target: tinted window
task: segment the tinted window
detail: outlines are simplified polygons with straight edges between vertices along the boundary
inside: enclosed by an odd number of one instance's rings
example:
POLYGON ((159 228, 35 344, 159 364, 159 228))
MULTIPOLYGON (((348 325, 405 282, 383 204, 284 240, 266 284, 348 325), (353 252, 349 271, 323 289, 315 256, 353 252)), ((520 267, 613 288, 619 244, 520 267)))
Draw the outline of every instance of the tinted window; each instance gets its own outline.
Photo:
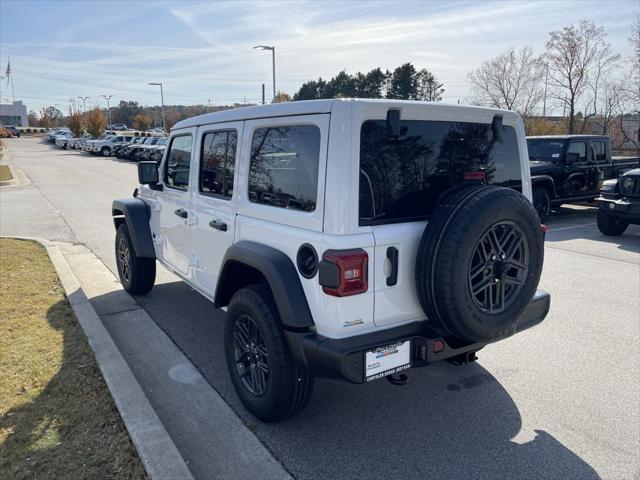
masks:
POLYGON ((563 153, 566 147, 566 141, 562 140, 554 141, 556 140, 540 139, 528 139, 527 143, 529 158, 531 160, 538 161, 542 160, 547 161, 557 161, 564 156, 563 153))
POLYGON ((595 160, 598 161, 606 161, 606 151, 605 142, 603 141, 592 141, 591 143, 594 149, 595 156, 595 160))
POLYGON ((178 189, 186 190, 189 182, 189 174, 191 158, 192 144, 192 135, 184 135, 173 138, 166 163, 165 180, 167 186, 178 189))
POLYGON ((296 125, 294 126, 282 126, 256 129, 253 135, 249 176, 249 197, 251 202, 298 210, 309 211, 315 210, 317 193, 320 143, 320 129, 315 125, 296 125))
POLYGON ((570 142, 567 152, 568 153, 578 154, 579 159, 577 160, 580 162, 587 162, 587 147, 586 142, 570 142))
POLYGON ((466 174, 482 172, 488 183, 506 186, 520 185, 521 175, 516 133, 512 127, 503 127, 502 142, 494 140, 491 124, 401 120, 400 135, 394 136, 387 127, 386 121, 372 120, 363 123, 361 130, 359 206, 361 225, 377 224, 428 218, 433 212, 440 196, 449 189, 464 182, 466 174))
POLYGON ((211 194, 225 198, 230 199, 233 193, 234 171, 235 165, 237 138, 237 131, 227 131, 211 132, 206 134, 203 139, 202 156, 200 164, 200 192, 211 194))

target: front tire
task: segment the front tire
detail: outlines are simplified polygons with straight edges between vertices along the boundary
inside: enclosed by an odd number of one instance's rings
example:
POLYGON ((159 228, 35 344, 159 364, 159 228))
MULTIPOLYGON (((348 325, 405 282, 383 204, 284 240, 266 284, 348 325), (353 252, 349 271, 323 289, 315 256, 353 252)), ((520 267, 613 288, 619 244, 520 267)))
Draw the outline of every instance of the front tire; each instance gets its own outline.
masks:
POLYGON ((611 215, 607 214, 599 209, 597 217, 597 225, 601 233, 608 236, 618 236, 622 234, 629 227, 629 223, 622 220, 611 215))
POLYGON ((155 280, 156 270, 156 263, 155 258, 144 258, 136 255, 126 223, 121 223, 117 230, 115 244, 116 260, 120 281, 124 289, 131 294, 146 294, 153 288, 155 280))
POLYGON ((100 153, 105 157, 109 157, 111 154, 111 149, 108 147, 103 147, 100 153))
POLYGON ((288 348, 276 306, 270 291, 265 285, 254 285, 242 289, 235 293, 230 302, 226 318, 224 338, 226 359, 229 373, 236 392, 246 409, 263 422, 276 422, 297 414, 307 405, 312 393, 314 378, 294 363, 288 348))

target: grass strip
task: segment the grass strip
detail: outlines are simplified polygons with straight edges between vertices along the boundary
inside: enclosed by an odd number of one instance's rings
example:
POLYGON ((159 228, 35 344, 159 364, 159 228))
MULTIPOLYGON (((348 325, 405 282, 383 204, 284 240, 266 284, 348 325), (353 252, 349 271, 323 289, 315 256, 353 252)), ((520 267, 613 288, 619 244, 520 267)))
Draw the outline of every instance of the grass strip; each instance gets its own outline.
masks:
POLYGON ((13 179, 13 177, 9 168, 7 165, 0 165, 0 181, 8 181, 13 179))
POLYGON ((0 238, 0 479, 63 478, 137 479, 146 478, 146 474, 117 411, 83 331, 75 318, 45 249, 35 242, 0 238))

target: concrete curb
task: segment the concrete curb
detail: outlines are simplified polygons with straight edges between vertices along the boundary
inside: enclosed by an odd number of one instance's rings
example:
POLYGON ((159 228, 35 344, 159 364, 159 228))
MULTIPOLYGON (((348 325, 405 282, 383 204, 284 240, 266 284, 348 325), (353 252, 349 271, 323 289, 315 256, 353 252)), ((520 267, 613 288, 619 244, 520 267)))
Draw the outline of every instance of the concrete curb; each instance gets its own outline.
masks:
POLYGON ((6 237, 1 238, 15 238, 36 241, 45 247, 61 281, 69 302, 88 339, 90 345, 94 352, 100 369, 140 458, 149 476, 154 480, 172 480, 176 479, 193 480, 193 476, 170 436, 151 405, 137 380, 115 344, 73 273, 60 249, 62 243, 27 237, 6 237))

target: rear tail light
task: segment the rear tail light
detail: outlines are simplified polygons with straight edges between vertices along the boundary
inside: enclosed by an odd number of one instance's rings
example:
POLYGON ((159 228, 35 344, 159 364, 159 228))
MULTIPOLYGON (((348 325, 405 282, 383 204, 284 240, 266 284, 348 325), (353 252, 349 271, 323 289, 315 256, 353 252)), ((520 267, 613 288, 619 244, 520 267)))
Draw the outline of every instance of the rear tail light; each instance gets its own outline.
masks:
POLYGON ((325 294, 341 297, 364 293, 368 288, 367 273, 368 265, 368 255, 363 249, 354 249, 352 250, 327 250, 324 254, 319 266, 319 282, 325 294))
POLYGON ((543 237, 543 241, 545 239, 548 228, 545 224, 542 224, 540 225, 543 237))
POLYGON ((465 172, 464 175, 464 180, 469 181, 484 181, 486 178, 486 172, 482 171, 477 171, 479 172, 465 172))

